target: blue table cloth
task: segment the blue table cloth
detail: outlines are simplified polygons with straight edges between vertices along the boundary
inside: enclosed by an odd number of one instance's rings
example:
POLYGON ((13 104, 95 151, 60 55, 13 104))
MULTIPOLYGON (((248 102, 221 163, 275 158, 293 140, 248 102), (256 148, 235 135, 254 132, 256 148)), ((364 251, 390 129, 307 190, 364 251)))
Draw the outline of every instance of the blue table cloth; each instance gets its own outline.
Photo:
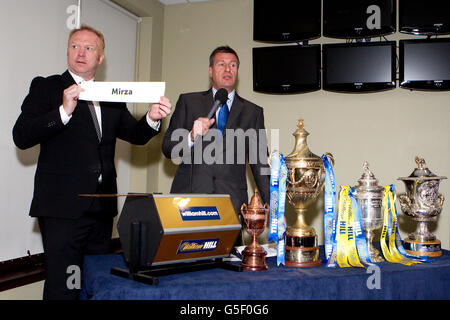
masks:
MULTIPOLYGON (((450 299, 450 252, 443 249, 443 256, 433 259, 433 263, 424 263, 412 266, 384 262, 379 264, 379 288, 373 288, 375 272, 367 273, 368 269, 358 268, 328 268, 324 265, 310 268, 297 268, 282 266, 276 267, 276 257, 267 258, 269 270, 260 272, 237 272, 217 268, 208 270, 199 271, 163 276, 159 276, 159 285, 148 285, 110 274, 111 267, 127 268, 122 254, 86 256, 83 271, 82 299, 110 300, 124 299, 141 300, 298 300, 313 299, 317 300, 364 299, 384 300, 389 299, 450 299)), ((323 246, 319 254, 323 259, 323 246)))

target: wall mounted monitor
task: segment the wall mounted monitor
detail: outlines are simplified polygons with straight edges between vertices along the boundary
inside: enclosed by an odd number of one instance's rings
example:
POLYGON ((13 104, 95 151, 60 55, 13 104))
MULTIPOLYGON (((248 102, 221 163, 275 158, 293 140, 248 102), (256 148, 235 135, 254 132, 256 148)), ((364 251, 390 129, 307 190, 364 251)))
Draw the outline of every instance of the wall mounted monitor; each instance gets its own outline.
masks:
POLYGON ((283 94, 301 93, 319 90, 321 86, 320 75, 321 62, 320 55, 320 44, 308 45, 303 46, 297 45, 266 47, 253 48, 253 91, 266 93, 283 94))
POLYGON ((323 35, 327 37, 338 38, 366 38, 386 35, 396 32, 396 0, 323 0, 323 35))
POLYGON ((399 0, 399 31, 403 33, 422 35, 450 34, 450 21, 449 0, 399 0))
POLYGON ((440 38, 436 39, 399 40, 400 47, 399 52, 399 87, 404 88, 423 90, 450 90, 450 38, 440 38))
POLYGON ((254 0, 253 33, 253 39, 257 41, 277 43, 280 42, 298 42, 318 38, 321 34, 321 0, 310 0, 306 1, 292 0, 254 0))
POLYGON ((323 90, 341 92, 367 92, 385 90, 395 88, 396 84, 396 41, 385 41, 381 42, 353 43, 322 44, 323 52, 322 58, 323 72, 323 90))

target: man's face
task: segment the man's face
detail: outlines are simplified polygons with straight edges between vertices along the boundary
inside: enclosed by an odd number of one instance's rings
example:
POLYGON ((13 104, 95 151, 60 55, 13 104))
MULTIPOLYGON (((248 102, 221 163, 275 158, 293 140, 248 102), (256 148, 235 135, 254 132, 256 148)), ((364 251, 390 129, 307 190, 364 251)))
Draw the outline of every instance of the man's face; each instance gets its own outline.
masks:
POLYGON ((209 75, 212 79, 213 85, 216 89, 225 88, 229 93, 234 89, 235 85, 238 75, 238 61, 237 57, 233 54, 229 53, 222 53, 218 52, 214 57, 214 62, 212 67, 209 67, 209 75))
POLYGON ((97 68, 102 62, 104 58, 104 54, 102 51, 100 40, 96 34, 90 31, 83 30, 75 33, 69 40, 67 52, 68 62, 68 66, 71 71, 86 80, 91 80, 94 76, 97 68))

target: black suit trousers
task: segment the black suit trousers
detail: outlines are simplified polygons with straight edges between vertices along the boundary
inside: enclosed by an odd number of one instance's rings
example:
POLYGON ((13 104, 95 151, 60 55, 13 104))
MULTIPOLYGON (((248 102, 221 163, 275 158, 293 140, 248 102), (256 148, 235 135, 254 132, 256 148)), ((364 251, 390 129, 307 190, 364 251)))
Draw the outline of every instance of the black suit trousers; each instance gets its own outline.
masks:
POLYGON ((45 217, 38 217, 39 226, 42 236, 45 257, 46 277, 43 296, 44 300, 71 300, 78 299, 80 290, 83 259, 84 255, 95 254, 105 254, 110 252, 113 218, 110 214, 106 214, 99 211, 86 211, 80 218, 76 219, 45 217))

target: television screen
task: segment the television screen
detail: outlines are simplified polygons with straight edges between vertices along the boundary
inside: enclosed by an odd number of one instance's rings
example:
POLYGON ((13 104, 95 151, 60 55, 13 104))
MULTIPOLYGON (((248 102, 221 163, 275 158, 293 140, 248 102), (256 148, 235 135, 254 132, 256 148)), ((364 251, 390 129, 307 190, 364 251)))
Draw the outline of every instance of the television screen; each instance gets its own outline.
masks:
POLYGON ((272 42, 296 42, 313 39, 320 37, 321 31, 321 0, 296 1, 290 0, 254 0, 253 38, 255 41, 272 42))
POLYGON ((298 45, 282 46, 253 48, 253 90, 257 92, 270 93, 300 93, 318 90, 320 89, 320 69, 321 65, 320 56, 320 44, 302 46, 298 45))
POLYGON ((437 39, 400 40, 399 59, 399 83, 401 88, 405 88, 423 90, 450 90, 450 38, 439 38, 437 39))
POLYGON ((349 43, 327 44, 323 44, 323 54, 322 58, 323 72, 323 90, 342 92, 364 92, 384 90, 395 88, 396 84, 396 41, 385 41, 383 42, 349 43))
POLYGON ((450 34, 450 13, 448 8, 449 0, 399 0, 399 31, 403 33, 422 35, 445 34, 450 34))
POLYGON ((364 38, 380 36, 396 32, 396 0, 344 0, 340 1, 334 0, 323 0, 323 35, 327 37, 338 38, 364 38))

